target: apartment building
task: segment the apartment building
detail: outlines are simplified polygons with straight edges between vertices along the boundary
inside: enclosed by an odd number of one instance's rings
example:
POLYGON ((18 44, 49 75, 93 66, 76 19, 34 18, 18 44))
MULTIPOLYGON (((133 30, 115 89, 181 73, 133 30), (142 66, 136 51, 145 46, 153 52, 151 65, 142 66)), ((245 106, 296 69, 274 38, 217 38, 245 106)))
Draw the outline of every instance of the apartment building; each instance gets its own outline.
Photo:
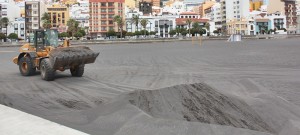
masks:
POLYGON ((286 21, 288 34, 296 34, 297 24, 297 13, 296 0, 283 0, 284 4, 284 8, 286 17, 286 21))
POLYGON ((13 25, 10 25, 14 28, 10 29, 11 30, 7 33, 15 33, 17 34, 19 38, 24 39, 25 39, 25 18, 21 17, 17 17, 19 18, 15 18, 11 23, 13 25))
POLYGON ((110 30, 119 31, 117 24, 113 21, 114 16, 119 15, 125 20, 125 0, 110 0, 109 2, 106 0, 89 0, 89 9, 90 13, 89 26, 89 31, 91 35, 93 38, 100 37, 106 37, 106 33, 110 30))
POLYGON ((281 0, 272 0, 272 2, 268 2, 267 9, 267 13, 270 14, 277 12, 284 13, 285 12, 284 7, 284 2, 281 0))
MULTIPOLYGON (((7 0, 0 0, 0 18, 5 18, 3 17, 9 18, 7 19, 11 22, 14 21, 15 18, 19 16, 20 10, 20 8, 19 7, 15 5, 15 2, 7 0)), ((10 29, 12 29, 14 28, 10 25, 9 24, 7 28, 3 27, 4 28, 0 28, 0 32, 4 34, 6 34, 6 31, 9 36, 10 32, 10 29)))
MULTIPOLYGON (((250 5, 249 4, 249 0, 245 1, 246 0, 220 0, 221 4, 222 24, 222 33, 225 34, 243 34, 248 35, 251 33, 247 30, 249 30, 249 25, 246 24, 251 23, 254 21, 250 21, 249 18, 249 13, 250 13, 249 9, 250 5), (240 27, 236 27, 233 25, 237 24, 240 27), (247 26, 247 28, 245 27, 243 26, 247 26)), ((255 32, 250 32, 253 33, 255 32)))
POLYGON ((221 29, 222 25, 222 20, 221 5, 220 3, 215 3, 212 7, 205 9, 205 16, 202 18, 206 18, 210 19, 211 31, 212 33, 214 30, 218 30, 221 29))
POLYGON ((53 28, 54 27, 65 26, 67 25, 67 21, 68 21, 70 17, 69 16, 69 8, 63 5, 58 4, 54 4, 50 7, 47 7, 47 13, 49 14, 50 18, 50 22, 53 28))
POLYGON ((40 29, 42 24, 41 19, 43 13, 45 13, 45 4, 41 1, 26 1, 25 4, 25 27, 26 33, 25 35, 27 36, 35 30, 38 29, 40 29))
POLYGON ((141 2, 148 2, 152 3, 153 6, 160 7, 162 6, 161 1, 162 0, 138 0, 141 2))
POLYGON ((251 0, 249 4, 250 4, 250 11, 256 10, 260 10, 260 9, 263 4, 263 0, 251 0))
POLYGON ((90 19, 89 10, 89 2, 87 1, 80 1, 79 4, 75 4, 70 7, 70 18, 74 19, 79 22, 79 26, 82 27, 89 27, 89 17, 90 19))

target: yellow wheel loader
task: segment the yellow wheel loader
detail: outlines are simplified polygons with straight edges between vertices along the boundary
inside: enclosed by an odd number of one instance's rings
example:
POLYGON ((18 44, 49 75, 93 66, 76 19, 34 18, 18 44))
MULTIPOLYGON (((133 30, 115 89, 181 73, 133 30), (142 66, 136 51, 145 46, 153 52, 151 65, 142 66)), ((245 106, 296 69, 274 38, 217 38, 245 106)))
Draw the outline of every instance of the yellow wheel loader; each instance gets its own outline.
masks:
POLYGON ((42 79, 47 81, 51 81, 55 79, 55 73, 57 70, 61 71, 65 71, 66 69, 70 69, 71 75, 77 77, 81 77, 84 72, 84 68, 85 64, 94 63, 99 53, 93 52, 90 48, 86 47, 77 46, 71 48, 69 40, 64 40, 63 44, 59 45, 58 40, 58 34, 57 30, 53 29, 46 29, 44 30, 36 30, 33 35, 29 36, 29 43, 24 44, 20 49, 20 53, 17 57, 13 58, 13 62, 18 65, 21 75, 26 76, 30 76, 35 74, 36 70, 40 70, 42 79))

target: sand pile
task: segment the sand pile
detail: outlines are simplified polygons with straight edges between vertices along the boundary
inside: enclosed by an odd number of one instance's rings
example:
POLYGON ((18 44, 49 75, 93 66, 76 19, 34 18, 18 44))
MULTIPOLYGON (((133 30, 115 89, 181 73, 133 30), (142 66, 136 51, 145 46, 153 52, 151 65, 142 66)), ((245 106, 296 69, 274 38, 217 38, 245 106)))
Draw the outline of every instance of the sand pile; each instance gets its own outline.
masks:
POLYGON ((198 83, 198 84, 183 85, 179 85, 171 87, 161 89, 157 90, 139 90, 132 92, 127 95, 129 102, 155 118, 171 119, 188 121, 205 123, 212 124, 223 125, 259 131, 266 132, 274 133, 274 130, 263 121, 261 119, 259 115, 248 105, 244 102, 236 98, 223 95, 207 85, 198 83))

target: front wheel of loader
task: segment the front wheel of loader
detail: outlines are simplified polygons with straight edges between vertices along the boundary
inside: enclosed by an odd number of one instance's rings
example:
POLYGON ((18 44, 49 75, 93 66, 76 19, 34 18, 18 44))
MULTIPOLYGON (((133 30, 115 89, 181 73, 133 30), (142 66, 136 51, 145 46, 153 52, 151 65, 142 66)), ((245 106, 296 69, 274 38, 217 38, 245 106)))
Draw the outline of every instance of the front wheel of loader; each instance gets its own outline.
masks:
POLYGON ((19 61, 18 63, 20 72, 23 76, 29 76, 33 75, 36 71, 36 69, 33 64, 30 58, 28 57, 22 57, 19 61))
POLYGON ((82 77, 82 76, 84 72, 84 65, 80 65, 70 68, 70 73, 71 71, 72 76, 77 77, 82 77))
POLYGON ((55 70, 51 67, 50 62, 51 61, 47 58, 46 58, 42 60, 41 63, 40 67, 41 75, 42 79, 48 81, 53 81, 55 76, 55 70))

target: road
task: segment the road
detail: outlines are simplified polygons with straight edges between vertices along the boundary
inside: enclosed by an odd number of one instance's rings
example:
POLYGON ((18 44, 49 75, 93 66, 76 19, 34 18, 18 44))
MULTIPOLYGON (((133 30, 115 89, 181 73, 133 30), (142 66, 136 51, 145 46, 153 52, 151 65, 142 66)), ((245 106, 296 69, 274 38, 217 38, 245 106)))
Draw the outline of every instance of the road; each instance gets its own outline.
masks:
MULTIPOLYGON (((206 134, 274 134, 286 133, 288 131, 300 131, 300 127, 293 123, 300 123, 300 52, 299 38, 291 39, 257 40, 246 40, 242 42, 234 43, 223 41, 204 41, 200 45, 198 41, 166 42, 160 43, 89 45, 93 50, 101 53, 94 64, 86 65, 84 76, 80 78, 71 77, 69 71, 57 72, 55 81, 47 82, 42 80, 38 71, 35 76, 25 77, 21 76, 17 65, 12 62, 12 58, 18 54, 18 48, 12 47, 0 47, 1 64, 0 71, 0 103, 7 106, 68 126, 90 134, 183 134, 196 134, 202 131, 206 134), (221 123, 212 117, 205 117, 208 121, 195 120, 194 123, 179 117, 179 111, 173 110, 184 108, 176 108, 177 104, 169 103, 174 109, 165 110, 154 105, 147 108, 127 102, 130 94, 138 94, 137 98, 142 95, 137 91, 159 90, 158 96, 163 98, 155 100, 165 105, 167 101, 172 100, 161 91, 167 87, 186 89, 190 87, 181 87, 182 85, 199 83, 207 85, 222 95, 228 97, 229 104, 236 103, 233 107, 246 104, 250 110, 235 109, 235 111, 224 108, 224 112, 231 115, 240 114, 240 118, 233 118, 233 122, 242 119, 253 121, 245 113, 253 113, 253 118, 261 120, 265 125, 233 124, 221 123), (216 125, 221 132, 213 132, 216 125), (163 111, 174 111, 174 116, 163 111), (158 107, 158 111, 149 111, 149 109, 158 107), (287 123, 292 124, 286 128, 287 123), (163 125, 163 128, 155 125, 163 125)), ((174 98, 179 97, 180 90, 174 98)))

